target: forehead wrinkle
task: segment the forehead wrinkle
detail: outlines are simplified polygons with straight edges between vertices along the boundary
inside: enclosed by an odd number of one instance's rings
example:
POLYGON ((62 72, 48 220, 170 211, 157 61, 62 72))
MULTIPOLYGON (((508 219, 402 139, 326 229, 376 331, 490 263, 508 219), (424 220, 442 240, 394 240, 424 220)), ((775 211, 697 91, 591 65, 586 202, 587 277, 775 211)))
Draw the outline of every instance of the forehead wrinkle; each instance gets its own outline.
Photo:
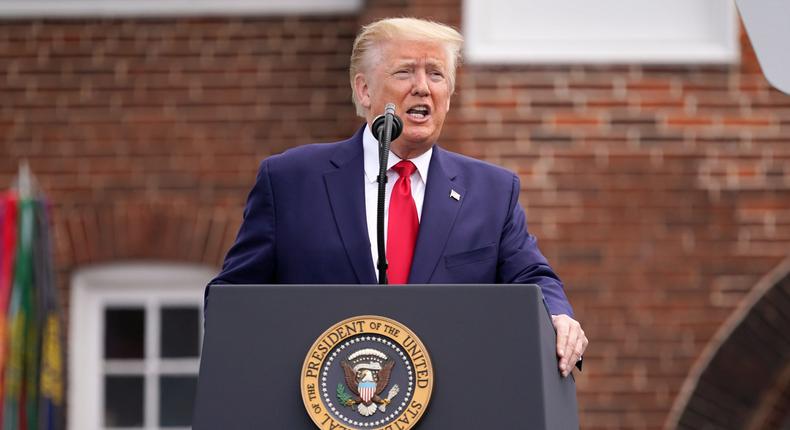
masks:
POLYGON ((394 65, 401 66, 415 66, 420 64, 424 64, 431 67, 445 68, 445 62, 439 59, 431 57, 426 58, 424 57, 419 59, 409 58, 404 57, 396 60, 394 65))
POLYGON ((413 66, 417 65, 418 61, 415 60, 410 58, 403 58, 395 60, 394 64, 397 66, 413 66))

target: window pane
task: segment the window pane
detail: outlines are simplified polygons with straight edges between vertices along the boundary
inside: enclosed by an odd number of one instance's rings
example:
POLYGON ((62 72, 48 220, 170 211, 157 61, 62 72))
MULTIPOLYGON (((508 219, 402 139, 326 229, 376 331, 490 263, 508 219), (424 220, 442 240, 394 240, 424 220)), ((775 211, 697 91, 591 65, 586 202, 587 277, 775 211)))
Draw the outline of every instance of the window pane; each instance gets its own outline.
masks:
POLYGON ((160 379, 159 391, 160 389, 160 415, 159 419, 161 427, 189 427, 191 424, 197 380, 197 376, 162 376, 160 379))
POLYGON ((144 348, 145 328, 145 314, 144 309, 140 308, 132 309, 128 308, 124 309, 110 308, 105 310, 105 327, 104 348, 105 358, 112 359, 142 359, 145 354, 144 348))
POLYGON ((163 307, 161 311, 161 324, 162 328, 160 349, 162 358, 174 358, 195 357, 199 357, 200 315, 200 309, 197 307, 163 307))
POLYGON ((144 381, 142 376, 105 376, 104 422, 106 427, 139 427, 143 425, 144 381))

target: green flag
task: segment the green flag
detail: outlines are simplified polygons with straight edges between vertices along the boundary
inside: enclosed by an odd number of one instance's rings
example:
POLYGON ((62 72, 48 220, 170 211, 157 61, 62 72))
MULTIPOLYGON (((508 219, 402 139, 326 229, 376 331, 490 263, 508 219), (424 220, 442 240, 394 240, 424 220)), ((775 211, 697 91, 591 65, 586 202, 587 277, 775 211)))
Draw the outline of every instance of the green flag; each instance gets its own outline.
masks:
POLYGON ((34 204, 32 199, 21 199, 19 205, 18 240, 12 287, 11 298, 8 311, 9 337, 8 359, 6 368, 3 428, 11 430, 25 430, 23 425, 26 418, 20 409, 24 405, 23 400, 24 370, 26 351, 25 344, 27 332, 27 308, 25 304, 25 296, 32 287, 32 250, 34 219, 34 204))

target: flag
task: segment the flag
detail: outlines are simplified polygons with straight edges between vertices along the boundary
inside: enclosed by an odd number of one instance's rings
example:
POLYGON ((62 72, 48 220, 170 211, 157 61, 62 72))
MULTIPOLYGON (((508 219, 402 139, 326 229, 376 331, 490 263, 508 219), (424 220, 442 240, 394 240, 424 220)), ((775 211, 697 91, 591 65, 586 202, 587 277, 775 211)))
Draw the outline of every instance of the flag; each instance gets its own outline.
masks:
POLYGON ((65 428, 63 408, 64 394, 63 362, 64 363, 62 317, 54 277, 50 220, 47 203, 42 199, 16 196, 13 192, 0 195, 0 430, 61 430, 65 428))
POLYGON ((39 294, 39 310, 41 331, 41 342, 39 394, 37 401, 38 413, 38 430, 60 430, 65 428, 63 409, 63 367, 64 357, 62 331, 62 320, 56 286, 54 280, 54 272, 48 206, 43 202, 39 202, 37 213, 36 270, 37 285, 39 294))
POLYGON ((16 241, 17 205, 16 195, 9 191, 0 201, 0 423, 2 423, 4 383, 4 373, 8 348, 7 313, 11 290, 16 241))
POLYGON ((25 302, 25 298, 32 286, 32 248, 34 221, 34 207, 32 199, 20 199, 18 205, 18 238, 7 320, 9 337, 4 394, 3 428, 10 430, 26 430, 26 418, 24 398, 25 364, 28 314, 29 310, 25 302))

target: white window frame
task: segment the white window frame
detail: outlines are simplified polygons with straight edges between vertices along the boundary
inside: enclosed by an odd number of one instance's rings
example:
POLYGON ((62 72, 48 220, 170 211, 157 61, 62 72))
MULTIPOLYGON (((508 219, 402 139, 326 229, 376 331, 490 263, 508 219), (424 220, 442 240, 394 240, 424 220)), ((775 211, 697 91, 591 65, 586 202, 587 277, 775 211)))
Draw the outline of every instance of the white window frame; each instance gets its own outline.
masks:
POLYGON ((66 18, 134 16, 189 16, 202 15, 223 16, 246 15, 339 14, 358 12, 362 6, 362 0, 0 0, 0 18, 18 18, 57 17, 66 18))
MULTIPOLYGON (((654 0, 609 0, 609 3, 621 1, 622 8, 610 24, 600 16, 594 17, 596 26, 586 26, 588 17, 583 13, 568 13, 558 25, 566 27, 568 31, 560 38, 537 34, 538 30, 531 31, 529 26, 499 22, 491 16, 504 11, 513 11, 531 2, 537 6, 545 6, 546 0, 463 0, 463 27, 465 38, 465 62, 481 64, 577 64, 581 63, 604 64, 624 64, 633 63, 656 64, 732 64, 740 59, 739 28, 737 11, 733 0, 709 1, 709 5, 703 5, 711 10, 711 15, 721 14, 725 22, 714 21, 714 26, 700 27, 707 30, 706 37, 683 32, 683 27, 678 28, 677 36, 668 41, 648 32, 651 36, 636 40, 631 36, 612 37, 618 27, 616 23, 626 19, 641 21, 645 13, 639 14, 639 3, 649 1, 656 4, 654 0), (575 34, 573 28, 583 29, 575 34), (596 27, 602 33, 596 34, 596 27)), ((672 7, 688 7, 690 17, 694 7, 703 7, 695 0, 680 5, 673 3, 672 7)), ((559 8, 564 4, 562 0, 554 3, 559 8)), ((649 31, 650 22, 642 24, 649 31)))
POLYGON ((168 359, 166 364, 159 360, 159 341, 160 315, 156 310, 163 306, 198 306, 202 311, 204 287, 212 278, 216 270, 201 266, 152 263, 118 263, 85 268, 74 273, 71 283, 70 322, 68 344, 69 358, 68 429, 102 429, 104 408, 103 375, 110 373, 126 374, 131 371, 144 374, 145 381, 144 428, 157 428, 158 419, 159 395, 155 378, 162 374, 184 374, 197 375, 199 368, 199 359, 168 359), (122 360, 103 360, 104 329, 103 325, 104 311, 107 307, 141 307, 145 309, 145 363, 142 370, 139 364, 126 363, 122 360))

